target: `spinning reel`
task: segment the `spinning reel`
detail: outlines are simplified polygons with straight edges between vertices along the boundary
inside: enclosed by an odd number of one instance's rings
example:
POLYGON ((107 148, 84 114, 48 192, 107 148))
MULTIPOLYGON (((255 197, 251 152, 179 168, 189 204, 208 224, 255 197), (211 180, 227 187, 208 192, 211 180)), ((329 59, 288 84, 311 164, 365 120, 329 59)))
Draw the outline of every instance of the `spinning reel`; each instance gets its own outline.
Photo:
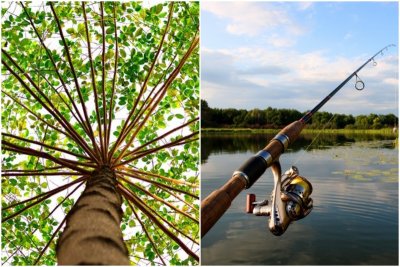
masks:
POLYGON ((247 197, 246 213, 252 213, 257 216, 271 216, 268 225, 269 229, 273 234, 278 236, 283 234, 286 230, 291 222, 301 219, 308 215, 311 211, 313 207, 313 201, 310 197, 312 190, 312 185, 307 179, 299 175, 297 167, 293 166, 281 176, 281 167, 278 161, 271 165, 272 171, 274 178, 274 188, 271 194, 271 201, 265 200, 256 203, 255 194, 248 194, 247 197))

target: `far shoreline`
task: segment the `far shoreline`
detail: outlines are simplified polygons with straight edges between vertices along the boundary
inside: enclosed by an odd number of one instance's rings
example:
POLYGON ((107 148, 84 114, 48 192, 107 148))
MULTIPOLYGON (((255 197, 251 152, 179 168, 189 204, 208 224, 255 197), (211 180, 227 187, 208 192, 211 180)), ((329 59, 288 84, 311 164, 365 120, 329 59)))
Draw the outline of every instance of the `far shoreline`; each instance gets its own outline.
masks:
MULTIPOLYGON (((377 134, 388 135, 397 137, 399 133, 395 132, 394 133, 392 128, 372 129, 312 129, 304 128, 301 133, 306 134, 377 134)), ((250 128, 201 128, 201 133, 207 134, 218 133, 224 133, 228 134, 243 133, 254 134, 261 133, 272 134, 277 133, 282 129, 272 129, 250 128)))

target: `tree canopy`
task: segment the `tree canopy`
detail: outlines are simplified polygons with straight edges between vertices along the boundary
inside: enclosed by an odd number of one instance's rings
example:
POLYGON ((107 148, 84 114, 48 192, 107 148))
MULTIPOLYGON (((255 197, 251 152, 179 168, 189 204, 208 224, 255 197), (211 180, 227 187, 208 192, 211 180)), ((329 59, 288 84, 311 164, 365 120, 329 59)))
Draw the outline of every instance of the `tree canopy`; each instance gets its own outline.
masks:
MULTIPOLYGON (((214 127, 221 128, 227 127, 272 128, 281 128, 301 118, 306 113, 291 109, 280 109, 269 107, 263 110, 257 109, 247 110, 241 109, 239 110, 231 108, 227 109, 213 108, 209 107, 207 101, 201 100, 201 123, 204 128, 214 127)), ((360 115, 356 116, 343 114, 336 114, 324 111, 322 112, 316 112, 313 116, 307 128, 314 128, 319 129, 323 128, 330 129, 380 129, 386 127, 394 127, 398 125, 397 122, 398 118, 393 114, 380 115, 372 113, 368 115, 360 115)))
POLYGON ((199 78, 198 74, 199 6, 197 2, 172 2, 147 6, 141 2, 2 2, 2 234, 2 263, 15 265, 56 264, 55 247, 66 217, 82 191, 90 173, 104 165, 111 167, 117 175, 118 189, 124 200, 121 230, 133 264, 172 265, 189 265, 198 263, 199 178, 198 169, 199 152, 198 129, 199 78))

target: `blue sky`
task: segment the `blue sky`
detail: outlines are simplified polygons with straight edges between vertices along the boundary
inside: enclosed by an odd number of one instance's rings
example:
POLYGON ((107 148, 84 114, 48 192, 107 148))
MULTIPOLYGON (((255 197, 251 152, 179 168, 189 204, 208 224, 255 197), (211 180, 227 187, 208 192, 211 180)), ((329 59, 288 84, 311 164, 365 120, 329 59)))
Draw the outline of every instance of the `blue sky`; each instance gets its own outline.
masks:
POLYGON ((394 43, 396 47, 377 57, 377 66, 369 65, 358 74, 367 86, 363 91, 354 90, 354 81, 349 82, 322 110, 338 113, 364 114, 375 113, 381 114, 398 113, 398 4, 394 2, 257 2, 241 1, 227 2, 201 1, 201 77, 202 99, 206 100, 211 107, 228 108, 266 108, 270 106, 278 108, 293 108, 303 111, 310 109, 339 84, 359 66, 384 46, 394 43))

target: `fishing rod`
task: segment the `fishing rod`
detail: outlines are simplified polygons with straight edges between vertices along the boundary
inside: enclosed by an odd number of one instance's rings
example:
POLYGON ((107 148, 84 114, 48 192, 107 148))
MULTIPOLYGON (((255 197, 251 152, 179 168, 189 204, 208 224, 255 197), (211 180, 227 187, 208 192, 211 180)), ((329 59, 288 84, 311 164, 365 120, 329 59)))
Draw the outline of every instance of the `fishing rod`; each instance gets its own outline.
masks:
POLYGON ((261 150, 249 159, 238 169, 233 174, 231 178, 221 187, 214 191, 203 200, 201 204, 201 236, 203 237, 214 225, 230 206, 235 197, 243 190, 251 187, 266 170, 270 166, 274 177, 274 186, 271 196, 271 201, 266 200, 259 202, 255 202, 255 196, 251 194, 247 196, 246 212, 254 214, 258 216, 271 216, 268 225, 270 231, 275 235, 281 235, 284 233, 291 222, 305 217, 311 212, 313 205, 312 199, 310 197, 312 190, 312 185, 307 179, 299 175, 298 169, 294 166, 282 176, 281 166, 279 162, 279 157, 287 149, 289 145, 295 141, 306 124, 319 109, 327 102, 346 84, 354 77, 356 77, 355 89, 359 90, 363 90, 365 86, 364 82, 359 78, 358 74, 366 65, 372 61, 374 66, 376 66, 375 57, 394 45, 390 44, 380 50, 357 69, 310 111, 305 114, 302 118, 288 125, 284 128, 261 150))

